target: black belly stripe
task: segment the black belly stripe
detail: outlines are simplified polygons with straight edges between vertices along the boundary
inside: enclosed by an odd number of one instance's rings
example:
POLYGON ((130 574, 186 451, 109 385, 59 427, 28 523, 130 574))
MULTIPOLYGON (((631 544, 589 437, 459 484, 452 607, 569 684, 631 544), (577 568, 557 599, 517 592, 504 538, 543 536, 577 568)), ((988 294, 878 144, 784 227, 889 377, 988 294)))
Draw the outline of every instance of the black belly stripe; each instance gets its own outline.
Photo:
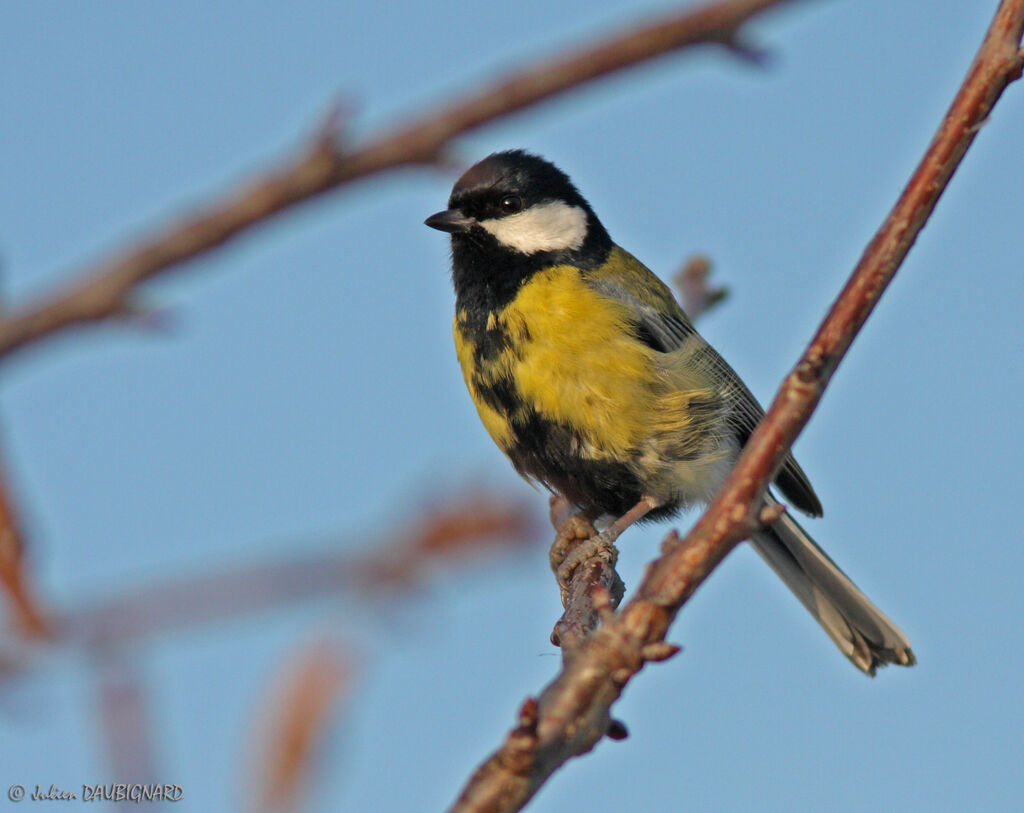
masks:
MULTIPOLYGON (((471 377, 476 397, 503 416, 511 429, 512 439, 505 451, 519 473, 544 484, 562 495, 579 508, 615 516, 621 516, 645 496, 642 484, 630 466, 628 460, 597 460, 583 456, 581 450, 587 446, 579 432, 570 427, 542 416, 522 398, 510 373, 492 381, 480 374, 484 371, 492 372, 503 354, 511 359, 519 356, 524 342, 530 341, 524 325, 519 327, 514 341, 506 326, 496 322, 489 312, 471 309, 459 322, 459 329, 466 340, 472 342, 474 371, 471 377)), ((676 514, 678 507, 668 506, 651 512, 646 519, 655 520, 676 514)))
POLYGON ((505 377, 491 383, 484 384, 478 380, 474 382, 479 397, 489 406, 503 415, 509 422, 524 407, 523 403, 511 378, 505 377))
MULTIPOLYGON (((515 441, 508 454, 518 471, 548 485, 579 508, 616 516, 624 514, 645 496, 642 484, 626 461, 597 460, 581 456, 580 436, 568 427, 540 416, 530 409, 523 419, 513 424, 515 441)), ((677 505, 654 510, 648 517, 653 520, 673 515, 678 511, 677 505)))
POLYGON ((459 328, 464 337, 472 341, 474 363, 479 370, 500 357, 503 353, 510 353, 517 357, 521 356, 521 344, 530 341, 529 331, 524 324, 518 327, 515 345, 507 327, 499 322, 491 312, 468 312, 465 317, 459 320, 459 328))

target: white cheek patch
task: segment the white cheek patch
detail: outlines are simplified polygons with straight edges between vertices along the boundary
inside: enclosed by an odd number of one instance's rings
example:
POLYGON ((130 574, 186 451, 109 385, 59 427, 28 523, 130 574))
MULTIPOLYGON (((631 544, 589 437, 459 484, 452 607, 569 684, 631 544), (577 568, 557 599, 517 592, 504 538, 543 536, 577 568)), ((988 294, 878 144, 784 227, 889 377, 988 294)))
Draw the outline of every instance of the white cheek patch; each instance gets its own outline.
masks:
POLYGON ((582 208, 569 205, 561 201, 551 201, 535 205, 519 213, 500 218, 494 218, 480 221, 480 225, 504 245, 526 254, 531 254, 543 251, 572 250, 578 249, 584 242, 587 232, 587 214, 582 208))

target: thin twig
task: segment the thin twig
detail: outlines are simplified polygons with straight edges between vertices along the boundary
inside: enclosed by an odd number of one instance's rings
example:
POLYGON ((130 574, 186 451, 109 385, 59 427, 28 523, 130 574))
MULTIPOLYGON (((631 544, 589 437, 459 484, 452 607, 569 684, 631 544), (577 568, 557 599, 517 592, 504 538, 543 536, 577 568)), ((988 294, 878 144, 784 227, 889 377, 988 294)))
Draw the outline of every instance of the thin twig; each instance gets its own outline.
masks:
POLYGON ((969 71, 937 133, 894 208, 871 242, 805 353, 783 383, 771 407, 751 437, 719 494, 688 536, 680 542, 667 539, 666 552, 650 566, 636 594, 619 613, 613 615, 567 659, 559 676, 520 711, 520 720, 503 745, 476 770, 453 807, 458 812, 520 810, 556 769, 573 757, 587 752, 608 733, 622 734, 610 717, 610 709, 628 681, 646 662, 671 656, 664 639, 671 621, 702 581, 728 552, 760 525, 756 509, 771 477, 814 410, 835 369, 913 243, 976 134, 1006 86, 1021 75, 1024 58, 1020 45, 1024 22, 1024 0, 1003 0, 969 71))
POLYGON ((402 167, 442 162, 444 151, 455 137, 601 77, 679 49, 704 43, 726 45, 736 53, 750 52, 737 38, 738 28, 751 17, 790 0, 721 0, 696 9, 679 12, 559 58, 544 61, 487 85, 442 108, 398 126, 352 151, 344 146, 342 114, 334 109, 299 154, 182 220, 165 227, 77 277, 74 282, 0 318, 0 358, 29 343, 71 327, 133 314, 132 290, 158 273, 188 262, 224 244, 291 207, 358 179, 402 167))
POLYGON ((23 536, 14 509, 2 462, 0 460, 0 583, 14 612, 18 626, 24 633, 32 637, 45 637, 50 634, 49 622, 34 596, 26 575, 25 548, 23 536))

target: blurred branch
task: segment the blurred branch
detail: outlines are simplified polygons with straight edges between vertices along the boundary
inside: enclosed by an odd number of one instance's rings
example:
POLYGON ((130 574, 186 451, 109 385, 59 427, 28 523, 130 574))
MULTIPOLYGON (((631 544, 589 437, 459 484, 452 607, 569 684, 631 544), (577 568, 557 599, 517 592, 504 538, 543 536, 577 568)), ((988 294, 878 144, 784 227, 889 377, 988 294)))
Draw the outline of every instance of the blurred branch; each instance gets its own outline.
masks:
POLYGON ((976 134, 1006 86, 1021 75, 1024 58, 1020 45, 1024 22, 1024 0, 1003 0, 963 83, 924 156, 885 222, 875 235, 804 354, 784 382, 719 493, 692 531, 681 542, 669 534, 662 555, 649 566, 635 595, 618 614, 606 607, 601 626, 566 659, 561 672, 536 699, 531 698, 520 708, 518 724, 501 747, 477 769, 453 807, 457 811, 519 811, 559 766, 593 748, 605 735, 621 738, 625 730, 610 719, 610 710, 629 680, 649 661, 663 660, 674 652, 664 641, 670 623, 699 585, 728 552, 771 517, 759 517, 758 506, 772 474, 811 415, 838 364, 902 262, 976 134))
POLYGON ((379 553, 362 556, 334 552, 255 564, 213 574, 191 577, 147 586, 128 594, 54 615, 55 643, 73 643, 103 648, 127 645, 142 637, 178 631, 192 626, 209 624, 293 602, 305 601, 349 590, 372 590, 388 587, 406 588, 424 575, 426 567, 442 558, 463 559, 480 552, 527 543, 537 530, 537 523, 528 506, 477 493, 427 511, 406 528, 374 544, 379 553))
POLYGON ((38 339, 78 325, 120 316, 134 319, 137 309, 131 299, 133 289, 154 275, 192 260, 224 244, 287 209, 353 181, 397 168, 443 162, 443 152, 455 137, 598 78, 681 48, 707 43, 724 45, 734 54, 750 57, 757 52, 738 38, 739 26, 755 15, 790 0, 724 0, 671 15, 556 59, 541 61, 385 133, 355 149, 346 149, 340 111, 333 112, 299 154, 181 221, 170 224, 83 273, 78 280, 0 319, 0 357, 38 339))
POLYGON ((308 787, 316 756, 325 738, 335 709, 352 687, 357 670, 350 655, 330 641, 321 640, 287 661, 262 706, 256 741, 258 749, 252 768, 252 786, 256 792, 253 808, 261 813, 298 810, 304 787, 308 787))
POLYGON ((680 294, 682 307, 687 316, 694 321, 721 303, 728 295, 728 288, 723 286, 712 287, 707 284, 713 267, 710 259, 702 255, 695 255, 687 260, 683 266, 673 277, 673 281, 680 294))
POLYGON ((50 634, 48 621, 33 596, 26 577, 23 538, 14 510, 2 462, 0 460, 0 582, 12 608, 19 628, 29 636, 44 637, 50 634))
POLYGON ((107 772, 121 782, 145 784, 161 781, 156 768, 152 722, 137 664, 123 653, 104 652, 97 660, 98 676, 98 702, 99 720, 108 759, 107 772))
POLYGON ((382 521, 372 533, 375 553, 359 556, 333 550, 317 554, 253 564, 218 572, 141 586, 130 593, 77 607, 53 612, 50 638, 30 643, 11 636, 0 642, 0 683, 50 662, 46 656, 62 650, 81 650, 104 657, 141 639, 216 623, 247 614, 351 591, 373 594, 386 589, 405 592, 424 579, 431 567, 442 561, 455 562, 529 543, 539 537, 540 523, 529 505, 476 491, 429 508, 389 538, 381 536, 382 521))

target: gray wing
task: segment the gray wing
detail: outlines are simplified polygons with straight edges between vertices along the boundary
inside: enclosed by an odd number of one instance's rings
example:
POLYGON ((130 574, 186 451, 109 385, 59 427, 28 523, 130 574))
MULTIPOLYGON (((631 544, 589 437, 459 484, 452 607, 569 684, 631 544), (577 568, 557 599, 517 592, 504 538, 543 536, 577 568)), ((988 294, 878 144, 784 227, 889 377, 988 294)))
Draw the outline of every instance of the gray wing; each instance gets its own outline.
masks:
MULTIPOLYGON (((654 286, 649 283, 634 292, 621 282, 605 277, 587 279, 592 287, 602 294, 628 305, 636 313, 639 339, 659 352, 669 353, 681 347, 687 340, 697 337, 704 347, 704 361, 719 374, 731 396, 732 406, 729 421, 738 444, 743 447, 764 413, 762 407, 730 365, 701 337, 666 287, 661 284, 654 286), (647 301, 654 293, 658 293, 656 306, 647 301)), ((773 480, 787 500, 804 513, 815 517, 823 515, 823 508, 806 475, 790 452, 773 480)))

